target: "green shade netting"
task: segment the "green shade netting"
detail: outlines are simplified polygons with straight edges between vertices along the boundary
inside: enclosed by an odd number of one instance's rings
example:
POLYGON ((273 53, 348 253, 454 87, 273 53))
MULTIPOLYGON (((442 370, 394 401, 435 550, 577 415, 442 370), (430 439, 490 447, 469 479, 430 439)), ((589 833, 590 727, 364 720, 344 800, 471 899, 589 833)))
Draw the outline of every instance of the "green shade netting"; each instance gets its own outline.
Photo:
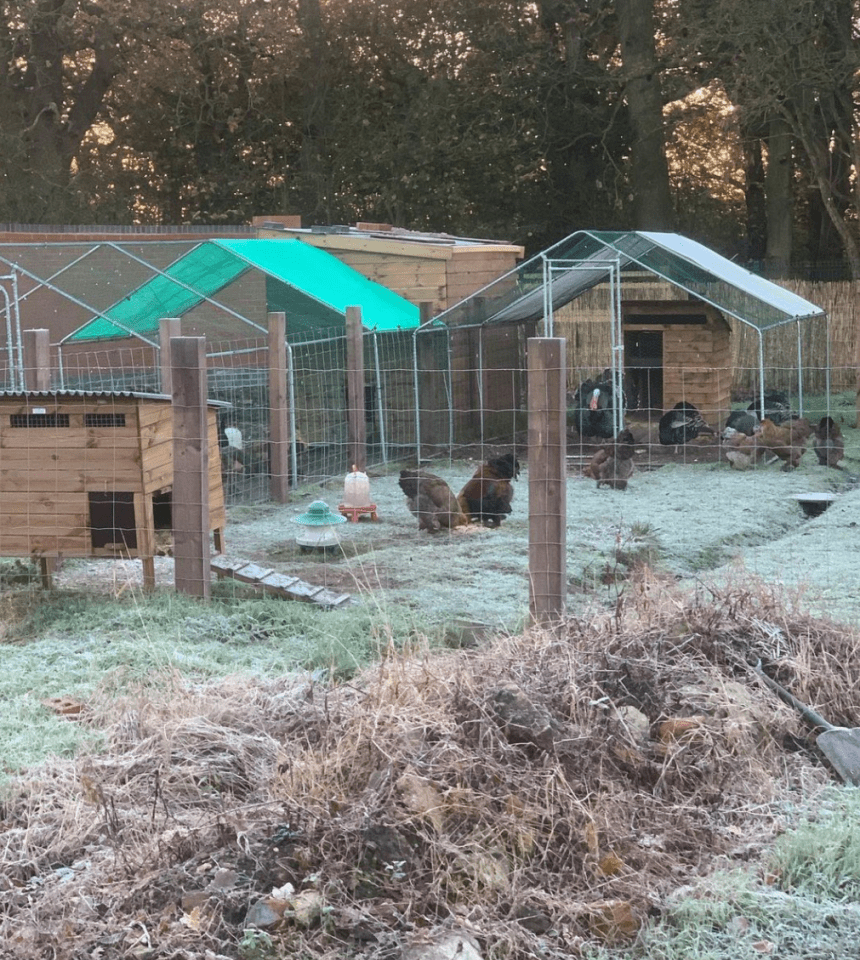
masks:
POLYGON ((260 270, 266 277, 267 310, 287 313, 290 340, 307 340, 343 331, 346 307, 355 306, 362 308, 362 320, 365 328, 381 331, 412 329, 419 324, 419 308, 394 292, 368 279, 330 254, 297 240, 218 240, 202 243, 73 333, 68 339, 73 342, 109 339, 130 335, 151 336, 156 334, 161 318, 181 316, 252 269, 260 270))

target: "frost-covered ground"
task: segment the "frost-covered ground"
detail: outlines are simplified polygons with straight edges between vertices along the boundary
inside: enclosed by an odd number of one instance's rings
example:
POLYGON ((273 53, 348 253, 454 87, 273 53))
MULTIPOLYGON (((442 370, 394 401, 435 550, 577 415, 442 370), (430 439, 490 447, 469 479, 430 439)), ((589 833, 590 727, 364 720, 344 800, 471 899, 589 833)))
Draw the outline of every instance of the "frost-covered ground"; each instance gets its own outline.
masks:
MULTIPOLYGON (((173 559, 156 558, 159 592, 149 600, 140 595, 140 562, 65 560, 57 576, 58 600, 28 622, 28 634, 16 633, 14 609, 0 626, 8 634, 0 690, 0 769, 15 770, 49 754, 73 752, 88 730, 53 717, 41 704, 45 697, 89 698, 95 691, 141 689, 175 674, 203 683, 234 673, 276 678, 296 669, 344 670, 377 656, 388 635, 396 642, 428 626, 456 632, 476 624, 516 633, 528 617, 529 472, 526 454, 520 451, 523 466, 510 515, 497 530, 473 526, 434 536, 419 531, 397 483, 399 468, 370 477, 379 520, 341 524, 342 551, 330 557, 300 552, 293 519, 320 497, 334 509, 343 497, 342 481, 300 491, 291 503, 230 508, 225 549, 230 558, 244 558, 352 596, 349 606, 331 613, 292 601, 232 602, 233 581, 217 584, 218 603, 204 607, 173 592, 173 559)), ((755 579, 786 588, 786 604, 800 591, 802 609, 860 628, 860 487, 856 486, 860 460, 847 460, 843 471, 826 470, 807 451, 798 470, 783 474, 778 463, 741 474, 691 448, 678 452, 637 447, 640 465, 625 493, 601 488, 582 478, 573 458, 567 486, 567 541, 568 611, 585 616, 597 606, 614 603, 618 590, 628 589, 630 566, 642 561, 690 586, 720 584, 726 577, 755 579), (807 519, 791 494, 831 490, 839 494, 831 508, 817 518, 807 519)), ((431 465, 457 492, 472 474, 478 462, 441 462, 431 465)), ((859 432, 844 427, 850 450, 857 450, 859 432)), ((238 585, 234 597, 248 596, 238 585)))
MULTIPOLYGON (((567 570, 570 583, 569 608, 574 613, 615 596, 606 581, 636 558, 650 560, 658 569, 690 582, 718 580, 726 576, 756 576, 767 582, 804 590, 804 601, 812 612, 860 625, 860 491, 855 482, 860 463, 838 472, 819 466, 812 451, 805 454, 798 471, 783 473, 778 463, 748 472, 732 471, 726 463, 680 462, 686 454, 681 450, 679 461, 650 469, 646 461, 623 492, 600 488, 573 469, 567 485, 567 570), (838 492, 837 501, 818 518, 807 518, 791 495, 812 491, 838 492)), ((275 568, 361 596, 365 602, 406 604, 436 619, 462 618, 515 629, 528 613, 528 465, 517 483, 512 515, 497 530, 471 527, 435 535, 419 532, 397 483, 397 474, 371 477, 371 495, 378 508, 378 522, 345 523, 339 527, 345 555, 324 561, 298 553, 293 544, 297 527, 290 521, 318 497, 335 509, 343 489, 337 484, 307 493, 288 505, 233 509, 227 535, 227 554, 269 561, 275 568)), ((439 462, 431 467, 457 491, 470 477, 475 464, 439 462)))

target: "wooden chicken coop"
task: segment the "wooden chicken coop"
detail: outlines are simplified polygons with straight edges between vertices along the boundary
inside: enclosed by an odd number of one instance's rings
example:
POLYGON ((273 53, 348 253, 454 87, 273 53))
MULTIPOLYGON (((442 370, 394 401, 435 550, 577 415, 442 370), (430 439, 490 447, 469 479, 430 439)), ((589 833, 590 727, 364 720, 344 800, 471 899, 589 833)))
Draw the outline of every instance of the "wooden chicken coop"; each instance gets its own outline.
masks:
POLYGON ((731 407, 732 356, 731 345, 731 327, 720 311, 702 301, 688 300, 623 300, 621 304, 622 326, 624 341, 624 370, 632 395, 638 409, 656 411, 670 410, 676 403, 685 401, 697 407, 706 421, 716 423, 731 407))
POLYGON ((258 238, 296 238, 309 245, 325 250, 366 277, 394 291, 414 304, 425 304, 428 315, 432 316, 459 302, 515 267, 524 257, 524 247, 506 242, 456 237, 446 234, 423 233, 394 227, 390 224, 358 223, 354 226, 326 226, 300 228, 298 218, 286 217, 279 224, 275 218, 255 218, 258 238))
MULTIPOLYGON (((0 394, 0 556, 32 558, 40 563, 44 584, 50 584, 51 561, 61 557, 141 558, 145 589, 154 587, 154 557, 157 551, 157 532, 172 530, 173 448, 173 407, 170 397, 142 393, 41 392, 0 394)), ((209 522, 217 551, 222 550, 225 513, 215 407, 207 407, 209 462, 209 522)))

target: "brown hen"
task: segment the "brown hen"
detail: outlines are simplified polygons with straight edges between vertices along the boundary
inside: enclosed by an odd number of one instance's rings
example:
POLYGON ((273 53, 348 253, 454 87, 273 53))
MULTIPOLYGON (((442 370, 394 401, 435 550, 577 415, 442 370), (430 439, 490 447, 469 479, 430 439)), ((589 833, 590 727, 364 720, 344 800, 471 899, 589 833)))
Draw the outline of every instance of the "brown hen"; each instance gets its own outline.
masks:
POLYGON ((434 533, 442 529, 451 529, 469 522, 468 517, 462 512, 457 498, 445 480, 437 475, 421 469, 403 469, 400 474, 399 485, 406 496, 408 509, 419 519, 419 529, 434 533))
POLYGON ((583 476, 596 480, 598 488, 604 486, 619 490, 625 490, 629 479, 634 471, 633 457, 635 440, 629 428, 620 432, 612 443, 606 445, 594 455, 589 463, 583 470, 583 476))
POLYGON ((731 468, 737 470, 745 470, 757 464, 765 450, 761 445, 757 427, 756 432, 751 435, 736 431, 732 435, 725 438, 723 447, 726 459, 729 463, 731 468))
POLYGON ((490 458, 475 473, 460 492, 458 499, 462 512, 473 521, 478 521, 489 527, 498 527, 504 517, 511 513, 511 502, 515 492, 511 482, 519 476, 520 464, 512 452, 504 455, 490 458))
POLYGON ((842 469, 839 465, 839 461, 843 459, 844 453, 844 442, 839 425, 829 415, 821 418, 815 430, 815 435, 813 443, 814 449, 820 465, 831 467, 835 469, 842 469))
POLYGON ((760 425, 760 444, 784 461, 782 470, 786 471, 797 467, 806 448, 806 442, 812 432, 812 427, 808 419, 804 418, 788 420, 777 427, 770 418, 764 418, 760 425))

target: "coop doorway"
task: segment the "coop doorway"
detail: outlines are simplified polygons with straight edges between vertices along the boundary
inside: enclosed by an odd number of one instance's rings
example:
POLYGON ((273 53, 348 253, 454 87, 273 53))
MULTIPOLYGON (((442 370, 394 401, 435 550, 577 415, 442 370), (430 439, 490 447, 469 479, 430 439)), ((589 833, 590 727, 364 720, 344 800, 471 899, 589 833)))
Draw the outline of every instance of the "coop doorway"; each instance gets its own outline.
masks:
POLYGON ((153 518, 154 528, 156 532, 161 531, 172 531, 172 490, 157 492, 152 496, 153 518))
POLYGON ((137 550, 137 531, 135 522, 134 499, 134 492, 92 492, 88 493, 91 540, 93 549, 107 548, 114 549, 118 547, 133 550, 137 550))
POLYGON ((624 345, 625 371, 628 384, 628 409, 640 411, 648 415, 655 412, 663 413, 663 331, 633 329, 624 331, 624 345))

